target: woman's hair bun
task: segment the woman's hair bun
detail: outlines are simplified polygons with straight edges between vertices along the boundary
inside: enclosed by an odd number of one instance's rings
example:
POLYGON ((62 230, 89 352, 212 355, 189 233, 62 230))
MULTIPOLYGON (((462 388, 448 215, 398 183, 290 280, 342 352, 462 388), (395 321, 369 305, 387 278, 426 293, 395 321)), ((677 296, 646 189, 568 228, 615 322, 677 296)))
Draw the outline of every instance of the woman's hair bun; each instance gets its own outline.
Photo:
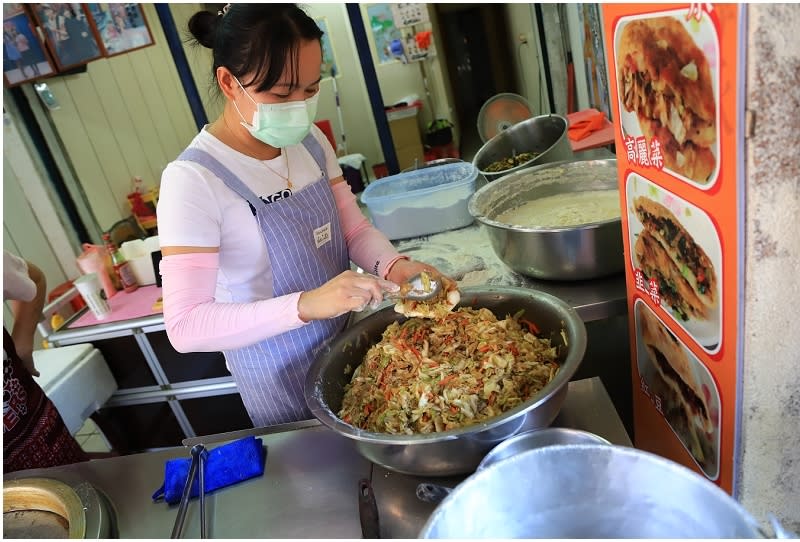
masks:
POLYGON ((191 34, 198 43, 207 48, 213 48, 216 33, 221 17, 209 11, 201 11, 194 14, 188 21, 188 29, 191 34))

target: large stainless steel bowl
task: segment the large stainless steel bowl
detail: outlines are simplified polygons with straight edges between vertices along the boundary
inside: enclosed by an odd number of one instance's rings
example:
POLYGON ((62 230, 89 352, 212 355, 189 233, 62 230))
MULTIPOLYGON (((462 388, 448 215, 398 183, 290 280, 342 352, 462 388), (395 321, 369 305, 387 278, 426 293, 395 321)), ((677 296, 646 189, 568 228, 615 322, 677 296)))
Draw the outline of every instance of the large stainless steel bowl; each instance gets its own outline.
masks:
POLYGON ((364 431, 342 421, 336 414, 340 409, 345 386, 353 373, 345 374, 345 367, 355 368, 360 365, 368 349, 377 342, 388 325, 404 318, 389 307, 379 310, 348 328, 332 342, 327 350, 320 355, 308 371, 305 386, 305 397, 311 411, 322 423, 344 436, 355 440, 359 452, 369 460, 388 469, 401 473, 424 476, 447 476, 472 472, 487 452, 500 442, 522 430, 549 426, 557 415, 566 396, 568 382, 580 365, 586 348, 586 327, 574 309, 560 299, 540 291, 513 287, 477 287, 462 289, 460 306, 491 309, 500 319, 524 309, 525 317, 535 321, 541 332, 559 347, 559 370, 554 379, 536 395, 513 409, 479 424, 434 434, 394 435, 364 431), (562 329, 567 343, 561 335, 562 329))
POLYGON ((705 478, 678 464, 650 453, 630 448, 595 444, 549 446, 527 451, 478 471, 456 487, 437 507, 421 531, 420 538, 490 538, 494 539, 539 538, 557 539, 562 538, 692 538, 699 539, 736 538, 759 538, 760 532, 754 519, 729 495, 705 478))
POLYGON ((540 164, 569 160, 573 159, 573 152, 568 137, 568 120, 560 115, 541 115, 522 121, 499 133, 481 147, 473 159, 473 163, 487 181, 492 181, 510 173, 540 164), (533 152, 538 154, 535 158, 500 172, 491 172, 485 171, 486 167, 499 160, 506 159, 524 152, 533 152))
POLYGON ((538 279, 577 280, 601 277, 622 271, 624 266, 622 226, 620 218, 573 227, 559 228, 525 228, 507 224, 494 220, 499 214, 531 200, 568 192, 618 189, 617 164, 616 158, 602 160, 567 161, 533 167, 507 175, 480 188, 468 201, 468 212, 484 226, 496 254, 504 263, 517 272, 538 279))

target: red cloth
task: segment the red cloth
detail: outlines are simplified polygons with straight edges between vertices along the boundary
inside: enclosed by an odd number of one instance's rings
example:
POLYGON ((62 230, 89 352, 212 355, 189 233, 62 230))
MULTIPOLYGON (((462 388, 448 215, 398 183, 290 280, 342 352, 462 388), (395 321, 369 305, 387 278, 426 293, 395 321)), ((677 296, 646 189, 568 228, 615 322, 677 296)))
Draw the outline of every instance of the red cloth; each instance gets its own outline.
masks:
POLYGON ((334 136, 331 122, 328 120, 318 120, 313 123, 324 133, 326 137, 329 141, 334 151, 338 150, 336 140, 334 136))
POLYGON ((574 120, 571 119, 568 129, 568 138, 574 141, 579 141, 586 138, 594 132, 604 128, 608 122, 604 113, 596 110, 587 110, 575 115, 574 120))
POLYGON ((12 338, 4 327, 3 422, 3 473, 21 470, 57 466, 90 460, 69 432, 55 406, 25 368, 15 349, 12 338))
POLYGON ((421 50, 425 50, 429 48, 431 41, 432 31, 425 31, 423 32, 419 32, 415 35, 415 39, 417 44, 417 47, 421 50))

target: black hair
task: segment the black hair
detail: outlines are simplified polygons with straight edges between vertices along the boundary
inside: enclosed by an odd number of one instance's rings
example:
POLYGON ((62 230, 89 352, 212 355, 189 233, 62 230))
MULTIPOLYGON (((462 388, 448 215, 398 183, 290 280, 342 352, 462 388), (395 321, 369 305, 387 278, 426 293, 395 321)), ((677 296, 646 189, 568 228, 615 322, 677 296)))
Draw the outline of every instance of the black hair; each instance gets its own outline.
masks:
POLYGON ((297 86, 299 46, 303 41, 320 40, 323 34, 313 19, 295 4, 230 4, 224 14, 207 11, 196 12, 189 20, 188 29, 193 38, 201 45, 213 51, 212 79, 216 81, 216 69, 222 65, 230 70, 245 87, 256 84, 256 92, 266 91, 279 82, 288 64, 291 71, 291 85, 297 86), (246 74, 253 74, 249 80, 242 80, 246 74))

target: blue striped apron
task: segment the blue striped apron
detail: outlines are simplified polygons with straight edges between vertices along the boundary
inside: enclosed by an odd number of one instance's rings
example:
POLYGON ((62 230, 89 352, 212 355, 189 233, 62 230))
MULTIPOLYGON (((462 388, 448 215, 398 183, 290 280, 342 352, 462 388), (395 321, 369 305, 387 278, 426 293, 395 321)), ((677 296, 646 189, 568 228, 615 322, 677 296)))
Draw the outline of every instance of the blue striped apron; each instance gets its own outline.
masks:
MULTIPOLYGON (((256 213, 256 218, 266 246, 273 277, 273 293, 274 297, 316 288, 349 268, 348 252, 326 170, 325 154, 318 141, 310 133, 302 142, 321 170, 321 178, 288 197, 267 204, 256 196, 246 185, 210 154, 195 148, 186 149, 177 159, 197 163, 212 172, 229 188, 248 201, 256 213)), ((309 366, 329 341, 344 328, 347 318, 347 314, 332 319, 318 320, 244 348, 224 351, 227 364, 236 382, 246 409, 255 427, 266 426, 312 418, 304 397, 304 381, 309 366)))

